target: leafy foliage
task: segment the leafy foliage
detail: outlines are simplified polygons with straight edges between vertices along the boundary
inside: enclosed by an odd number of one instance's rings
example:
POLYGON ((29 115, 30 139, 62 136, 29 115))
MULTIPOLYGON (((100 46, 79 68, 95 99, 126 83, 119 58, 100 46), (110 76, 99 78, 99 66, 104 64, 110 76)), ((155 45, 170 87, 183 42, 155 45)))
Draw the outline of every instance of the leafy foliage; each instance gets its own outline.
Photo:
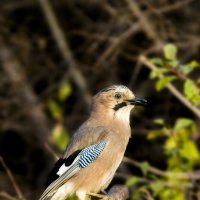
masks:
MULTIPOLYGON (((148 133, 147 140, 155 140, 161 137, 164 138, 163 152, 166 157, 166 168, 164 171, 152 168, 150 164, 146 162, 142 162, 139 166, 143 175, 146 179, 145 183, 138 187, 137 191, 132 197, 132 199, 137 199, 142 196, 142 195, 145 190, 149 190, 155 199, 166 200, 186 200, 186 192, 191 186, 191 181, 189 177, 185 176, 188 172, 191 172, 200 167, 200 152, 194 139, 197 132, 197 124, 195 120, 182 116, 174 121, 173 125, 169 125, 169 123, 162 118, 155 119, 154 122, 159 128, 148 133)), ((189 101, 189 103, 194 105, 197 110, 200 103, 200 97, 199 80, 192 80, 189 75, 195 70, 199 68, 200 64, 196 61, 192 61, 183 65, 177 58, 178 50, 174 44, 166 44, 163 49, 164 58, 153 58, 149 59, 150 63, 154 66, 150 74, 150 79, 157 79, 155 83, 155 87, 158 92, 165 88, 169 83, 176 87, 184 99, 184 101, 189 101), (178 83, 177 86, 174 84, 178 83)), ((142 182, 140 177, 132 177, 127 182, 128 186, 142 182)))
POLYGON ((62 105, 61 103, 67 99, 70 95, 72 91, 70 84, 67 82, 62 82, 58 88, 57 95, 57 100, 51 99, 49 100, 48 107, 50 112, 52 116, 56 121, 56 122, 52 130, 51 137, 52 142, 56 145, 58 149, 63 151, 66 147, 66 145, 69 141, 69 135, 63 123, 63 110, 62 105))

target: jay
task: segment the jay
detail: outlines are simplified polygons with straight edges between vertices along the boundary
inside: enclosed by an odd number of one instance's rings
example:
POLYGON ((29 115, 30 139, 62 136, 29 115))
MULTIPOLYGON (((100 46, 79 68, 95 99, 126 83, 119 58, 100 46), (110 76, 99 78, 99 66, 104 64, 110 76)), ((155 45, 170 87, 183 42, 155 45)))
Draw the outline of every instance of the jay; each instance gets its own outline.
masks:
POLYGON ((122 160, 131 134, 131 129, 129 123, 130 113, 135 105, 146 105, 147 101, 145 99, 136 97, 130 89, 122 85, 113 85, 102 90, 93 97, 89 117, 78 129, 73 135, 62 157, 58 160, 50 174, 49 178, 47 182, 48 186, 41 196, 39 200, 64 200, 71 195, 74 194, 81 200, 90 199, 90 195, 100 192, 107 188, 113 178, 116 171, 122 160))

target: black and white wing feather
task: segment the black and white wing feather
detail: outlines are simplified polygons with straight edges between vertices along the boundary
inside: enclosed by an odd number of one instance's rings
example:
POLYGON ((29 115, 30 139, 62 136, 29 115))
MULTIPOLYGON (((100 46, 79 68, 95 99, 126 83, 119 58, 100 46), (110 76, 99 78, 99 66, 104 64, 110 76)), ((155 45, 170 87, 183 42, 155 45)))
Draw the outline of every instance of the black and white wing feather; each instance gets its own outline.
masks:
POLYGON ((68 166, 65 164, 69 162, 69 159, 72 159, 72 157, 69 157, 68 159, 64 159, 59 160, 59 165, 57 165, 57 170, 53 169, 54 176, 55 180, 54 179, 46 189, 40 198, 40 200, 44 200, 45 198, 54 194, 57 190, 60 187, 65 183, 75 174, 81 170, 87 167, 99 157, 105 148, 107 144, 107 141, 104 140, 96 144, 94 144, 79 151, 74 153, 76 156, 72 155, 75 157, 72 163, 68 166))

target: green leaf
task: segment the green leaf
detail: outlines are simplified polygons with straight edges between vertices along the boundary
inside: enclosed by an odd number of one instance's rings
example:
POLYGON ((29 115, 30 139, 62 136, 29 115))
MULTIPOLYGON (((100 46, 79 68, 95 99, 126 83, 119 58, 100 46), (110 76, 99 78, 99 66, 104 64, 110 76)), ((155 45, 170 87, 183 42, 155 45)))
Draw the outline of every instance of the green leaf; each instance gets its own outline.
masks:
POLYGON ((196 86, 194 82, 195 81, 190 80, 186 80, 184 83, 183 89, 184 95, 185 95, 187 99, 192 100, 195 95, 196 97, 199 93, 199 90, 196 86))
POLYGON ((62 101, 66 100, 67 97, 71 94, 72 90, 71 85, 67 82, 62 82, 58 90, 58 97, 60 101, 62 101))
POLYGON ((177 148, 177 142, 175 138, 173 137, 169 137, 166 141, 164 146, 166 151, 168 151, 168 152, 176 148, 177 148))
POLYGON ((197 107, 200 103, 200 95, 195 95, 192 100, 192 101, 197 107))
POLYGON ((185 140, 183 143, 183 145, 180 151, 181 156, 184 158, 185 158, 190 161, 195 161, 199 160, 200 162, 200 154, 198 149, 195 143, 192 142, 188 140, 185 140))
POLYGON ((195 128, 196 126, 194 121, 190 119, 186 118, 180 118, 176 120, 173 130, 176 131, 180 131, 178 130, 184 129, 188 127, 190 127, 195 128))
POLYGON ((165 77, 164 77, 160 79, 156 82, 156 89, 159 91, 163 89, 166 85, 175 79, 176 79, 176 76, 167 76, 165 77))
POLYGON ((150 62, 154 64, 155 65, 162 66, 163 64, 163 60, 160 58, 153 58, 149 60, 151 61, 150 62))
POLYGON ((156 118, 156 120, 155 118, 153 122, 156 124, 160 125, 164 125, 165 124, 164 119, 160 118, 156 118))
POLYGON ((65 150, 67 144, 69 140, 69 135, 65 129, 62 124, 58 123, 53 129, 52 134, 52 140, 55 144, 61 151, 65 150))
POLYGON ((150 74, 150 78, 152 79, 158 77, 159 75, 164 73, 168 71, 166 68, 159 68, 152 70, 150 74))
POLYGON ((195 60, 194 60, 192 61, 188 64, 188 65, 193 68, 200 67, 200 63, 195 60))
POLYGON ((150 186, 149 186, 153 193, 154 198, 156 196, 161 192, 164 187, 164 186, 163 182, 159 181, 157 181, 152 183, 151 182, 150 186))
POLYGON ((143 174, 145 175, 143 176, 146 176, 150 165, 149 164, 148 162, 143 162, 141 163, 140 164, 140 169, 141 169, 143 174))
POLYGON ((151 140, 156 138, 160 136, 169 135, 170 130, 166 127, 163 127, 162 129, 151 131, 148 133, 147 139, 151 140))
POLYGON ((134 176, 130 178, 126 181, 126 186, 129 187, 133 186, 134 185, 138 182, 139 182, 139 178, 135 176, 134 176))
POLYGON ((175 67, 174 68, 178 66, 179 66, 179 61, 177 60, 166 60, 165 63, 165 65, 167 65, 171 67, 175 67))
POLYGON ((164 47, 164 55, 167 60, 175 60, 176 58, 177 51, 177 47, 173 44, 169 43, 168 45, 167 43, 164 47))
POLYGON ((189 65, 179 65, 179 67, 178 67, 181 72, 187 75, 188 74, 192 72, 193 71, 193 67, 192 69, 189 65))
POLYGON ((79 199, 76 194, 72 194, 66 198, 68 199, 66 200, 79 200, 79 199))
POLYGON ((185 195, 184 197, 184 192, 178 189, 174 188, 169 188, 165 187, 160 193, 159 196, 161 200, 186 200, 185 195))
POLYGON ((62 114, 62 110, 60 106, 55 101, 51 100, 48 102, 48 107, 50 111, 52 116, 55 118, 60 118, 62 114))

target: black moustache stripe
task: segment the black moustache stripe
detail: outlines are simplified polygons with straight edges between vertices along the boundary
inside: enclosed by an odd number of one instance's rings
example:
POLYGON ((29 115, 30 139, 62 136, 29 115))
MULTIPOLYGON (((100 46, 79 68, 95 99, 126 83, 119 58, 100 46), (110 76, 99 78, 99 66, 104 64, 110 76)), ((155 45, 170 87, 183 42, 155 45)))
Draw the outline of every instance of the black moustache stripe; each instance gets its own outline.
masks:
POLYGON ((123 103, 116 104, 113 109, 114 110, 116 111, 123 107, 127 106, 126 102, 121 102, 123 103))

